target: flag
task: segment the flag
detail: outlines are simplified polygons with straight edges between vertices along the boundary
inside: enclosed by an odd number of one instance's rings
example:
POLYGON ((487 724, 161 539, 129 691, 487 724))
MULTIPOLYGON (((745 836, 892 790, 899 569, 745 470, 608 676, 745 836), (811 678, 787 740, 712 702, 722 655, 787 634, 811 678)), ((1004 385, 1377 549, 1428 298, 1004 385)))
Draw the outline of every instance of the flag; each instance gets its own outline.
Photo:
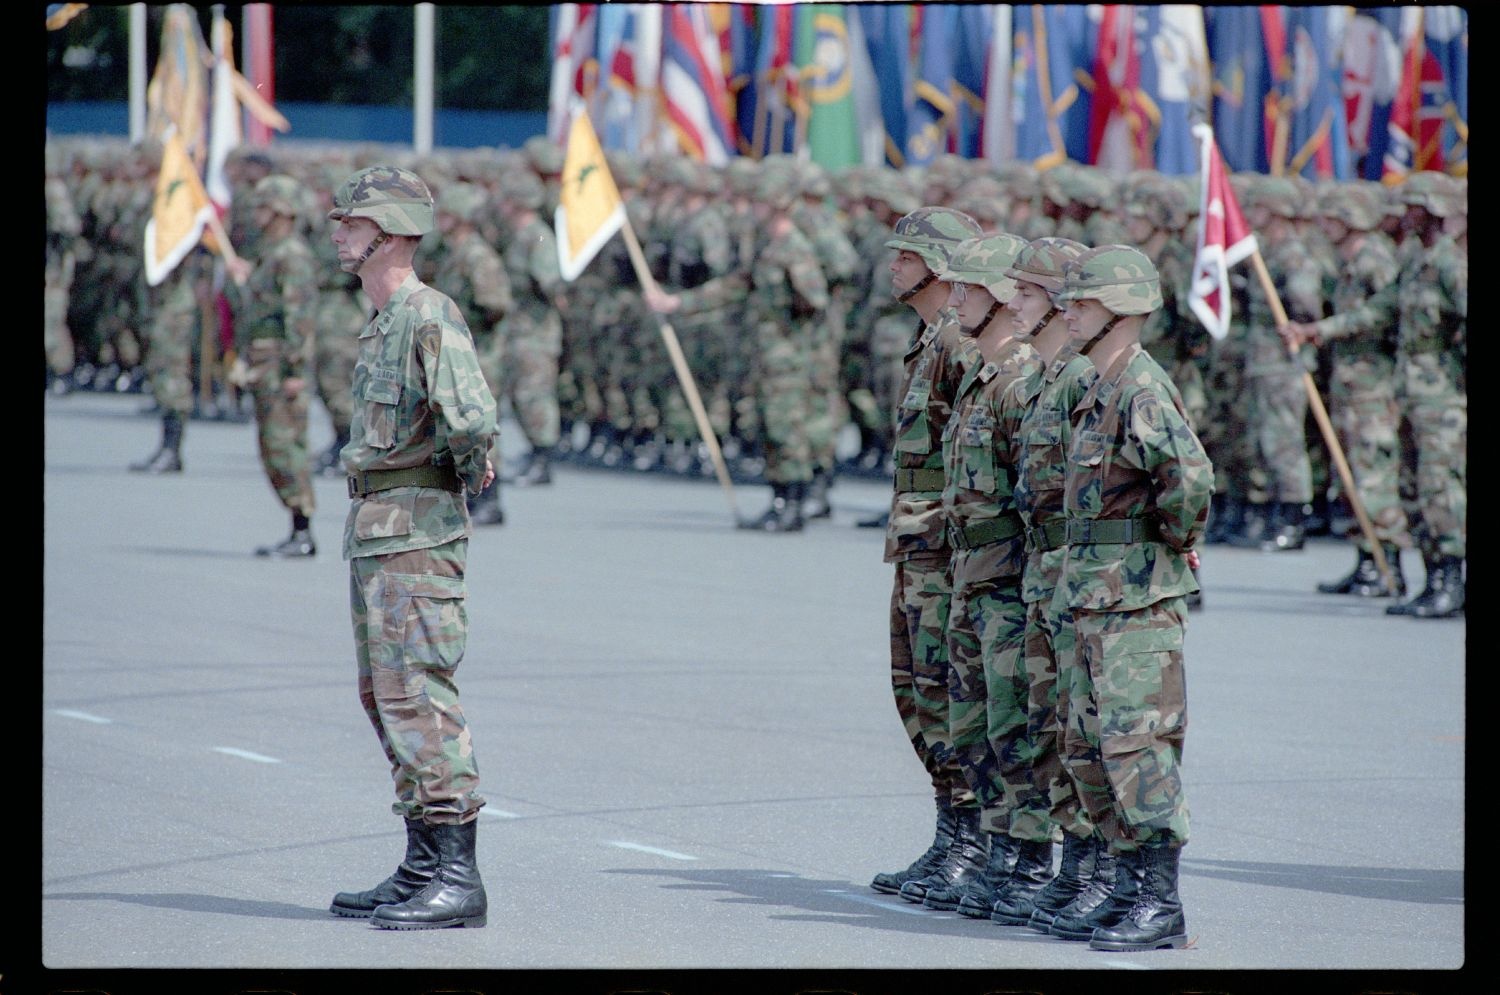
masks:
POLYGON ((1086 74, 1091 61, 1094 33, 1090 28, 1087 8, 1081 5, 1019 5, 1012 8, 1014 28, 1013 40, 1012 105, 1016 123, 1015 156, 1043 170, 1068 159, 1082 163, 1087 160, 1089 111, 1088 100, 1083 100, 1075 73, 1086 74))
POLYGON ((151 216, 145 227, 145 273, 148 285, 157 286, 199 242, 214 215, 214 207, 180 136, 174 131, 167 136, 163 148, 163 157, 156 183, 151 216))
POLYGON ((859 156, 859 161, 866 166, 881 166, 885 161, 885 135, 881 107, 881 83, 875 72, 858 9, 850 9, 845 21, 848 31, 853 95, 859 156))
POLYGON ((726 81, 727 92, 734 111, 736 148, 740 155, 752 155, 757 153, 753 146, 758 99, 758 88, 755 81, 756 33, 755 4, 732 4, 728 31, 729 37, 727 53, 730 65, 726 81))
POLYGON ((697 4, 673 4, 667 10, 662 39, 661 89, 668 121, 676 134, 679 150, 695 159, 714 165, 725 165, 734 146, 729 118, 726 83, 716 37, 709 26, 706 9, 697 4))
POLYGON ((1344 8, 1330 7, 1287 8, 1286 20, 1292 70, 1289 109, 1290 140, 1283 163, 1273 164, 1273 170, 1314 179, 1352 179, 1347 131, 1341 89, 1341 72, 1335 48, 1344 8))
POLYGON ((1235 172, 1268 172, 1268 162, 1264 110, 1270 82, 1266 48, 1262 41, 1261 10, 1251 6, 1204 7, 1209 55, 1214 72, 1212 121, 1217 145, 1228 167, 1235 172))
POLYGON ((1231 186, 1225 164, 1214 140, 1213 130, 1205 123, 1193 127, 1193 134, 1199 139, 1201 152, 1201 198, 1197 244, 1192 280, 1188 298, 1190 308, 1215 339, 1224 339, 1228 333, 1231 311, 1228 269, 1258 251, 1257 240, 1248 227, 1231 186))
POLYGON ((790 151, 795 141, 795 124, 790 109, 800 96, 793 60, 793 32, 795 11, 792 5, 777 5, 763 10, 760 17, 760 40, 755 61, 756 115, 752 130, 752 145, 757 156, 790 151))
POLYGON ((909 117, 909 132, 906 152, 909 165, 926 166, 937 156, 950 150, 950 139, 957 128, 957 110, 954 75, 955 70, 959 8, 949 5, 923 5, 920 29, 920 53, 913 86, 913 102, 909 117))
POLYGON ((1145 96, 1141 86, 1141 59, 1137 44, 1136 6, 1131 5, 1102 5, 1097 47, 1092 67, 1088 150, 1085 162, 1118 174, 1154 167, 1154 106, 1145 96))
MULTIPOLYGON (((242 62, 245 72, 245 89, 269 107, 274 103, 274 35, 272 29, 272 5, 265 3, 254 3, 243 6, 242 25, 244 36, 242 62)), ((250 144, 259 147, 270 143, 272 127, 282 131, 290 130, 289 122, 282 126, 258 109, 256 103, 241 93, 239 98, 250 113, 246 136, 250 144)), ((233 81, 237 84, 241 81, 237 75, 233 81)))
POLYGON ((586 109, 577 105, 570 114, 571 120, 559 190, 559 202, 555 210, 555 227, 561 273, 564 279, 571 281, 581 273, 603 245, 626 224, 625 207, 586 109))
POLYGON ((856 7, 875 74, 880 83, 879 94, 885 151, 884 162, 895 168, 905 167, 908 132, 907 114, 912 92, 910 61, 910 12, 907 4, 863 4, 856 7))
POLYGON ((230 184, 224 172, 225 164, 232 150, 240 145, 242 139, 241 108, 234 92, 232 80, 234 73, 232 31, 221 7, 216 6, 211 32, 214 61, 212 76, 212 98, 207 166, 205 174, 205 187, 221 219, 227 214, 232 196, 230 184))
POLYGON ((1403 11, 1403 51, 1400 81, 1392 105, 1388 126, 1388 143, 1381 180, 1389 184, 1399 182, 1411 171, 1445 170, 1445 158, 1442 140, 1445 120, 1450 102, 1443 68, 1428 43, 1425 22, 1425 8, 1417 7, 1403 11))
POLYGON ((1388 138, 1388 125, 1391 106, 1399 82, 1401 67, 1400 31, 1401 13, 1400 8, 1355 8, 1354 15, 1346 27, 1341 48, 1342 89, 1349 146, 1356 161, 1358 175, 1371 181, 1380 179, 1388 138))
POLYGON ((998 4, 993 7, 993 19, 987 61, 985 80, 984 111, 981 129, 981 155, 992 163, 1007 162, 1015 157, 1015 149, 1011 102, 1012 31, 1012 9, 1010 5, 998 4))
POLYGON ((853 96, 853 70, 849 35, 844 6, 837 4, 797 4, 795 67, 800 79, 801 115, 810 159, 830 170, 835 171, 861 162, 858 127, 853 96))
POLYGON ((1137 8, 1137 17, 1144 41, 1141 53, 1140 80, 1144 99, 1154 105, 1156 130, 1154 169, 1169 175, 1189 175, 1197 170, 1197 144, 1192 135, 1192 126, 1207 121, 1212 85, 1202 7, 1195 5, 1150 5, 1137 8))
POLYGON ((573 105, 572 96, 582 92, 577 85, 585 62, 593 56, 593 4, 560 4, 552 7, 549 14, 552 55, 552 70, 549 92, 549 112, 547 136, 555 142, 561 142, 568 133, 568 116, 573 105))
POLYGON ((985 108, 986 76, 988 68, 989 40, 993 32, 994 9, 991 5, 965 4, 957 7, 957 42, 953 64, 951 89, 955 104, 955 115, 952 150, 967 158, 978 158, 982 153, 981 139, 985 108))
POLYGON ((167 8, 163 21, 161 44, 153 78, 147 89, 147 136, 162 143, 170 133, 175 133, 197 170, 207 157, 204 139, 208 105, 207 54, 195 11, 185 4, 173 4, 167 8))

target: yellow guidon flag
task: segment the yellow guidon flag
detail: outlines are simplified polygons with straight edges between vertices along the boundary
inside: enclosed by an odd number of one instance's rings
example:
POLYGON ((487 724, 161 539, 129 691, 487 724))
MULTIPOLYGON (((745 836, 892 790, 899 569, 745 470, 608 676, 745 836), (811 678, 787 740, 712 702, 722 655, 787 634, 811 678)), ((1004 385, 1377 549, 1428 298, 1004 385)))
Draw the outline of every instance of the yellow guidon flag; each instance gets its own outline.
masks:
POLYGON ((148 285, 157 286, 202 239, 205 227, 215 220, 214 208, 194 165, 188 155, 178 134, 174 132, 165 139, 162 162, 156 184, 151 216, 145 227, 145 273, 148 285))
POLYGON ((590 120, 580 101, 574 109, 560 182, 559 202, 555 212, 555 229, 562 277, 570 282, 580 274, 599 250, 626 222, 625 208, 590 120))

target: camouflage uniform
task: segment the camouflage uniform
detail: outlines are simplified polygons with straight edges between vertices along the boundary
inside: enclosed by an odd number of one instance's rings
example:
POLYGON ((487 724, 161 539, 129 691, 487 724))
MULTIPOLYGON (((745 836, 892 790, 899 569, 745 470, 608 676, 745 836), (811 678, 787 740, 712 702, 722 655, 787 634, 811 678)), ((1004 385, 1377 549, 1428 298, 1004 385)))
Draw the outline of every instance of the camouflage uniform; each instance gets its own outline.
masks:
POLYGON ((544 205, 542 184, 533 177, 524 174, 511 180, 505 194, 516 206, 518 219, 503 254, 515 304, 500 323, 497 339, 501 344, 503 379, 495 385, 497 397, 509 398, 531 450, 528 469, 541 461, 541 470, 560 439, 560 418, 557 390, 562 341, 562 321, 555 302, 563 286, 554 228, 537 213, 544 205))
MULTIPOLYGON (((904 871, 878 875, 871 884, 876 890, 896 892, 908 881, 921 878, 941 866, 956 835, 959 808, 974 810, 972 824, 978 830, 978 813, 951 747, 948 719, 948 670, 946 634, 951 606, 952 578, 942 499, 945 482, 941 437, 964 373, 957 320, 951 309, 943 308, 930 323, 919 320, 904 358, 904 375, 896 417, 894 450, 897 459, 883 559, 895 566, 890 612, 892 690, 898 713, 915 750, 930 779, 937 808, 937 830, 932 847, 904 871)), ((919 254, 930 273, 903 295, 909 298, 935 276, 956 244, 979 233, 978 224, 968 216, 944 207, 921 207, 897 220, 886 248, 919 254)))
POLYGON ((294 518, 290 548, 270 547, 260 550, 261 554, 311 555, 313 549, 307 523, 315 508, 307 448, 310 375, 315 336, 317 279, 314 254, 299 231, 304 215, 302 190, 290 176, 274 173, 259 181, 253 192, 254 202, 288 223, 286 233, 259 232, 256 241, 258 256, 245 287, 234 289, 237 347, 248 368, 247 382, 254 400, 261 464, 277 497, 294 518), (294 379, 305 385, 295 396, 289 396, 284 385, 294 379))
MULTIPOLYGON (((1177 856, 1188 837, 1188 814, 1179 771, 1187 721, 1182 649, 1186 626, 1185 596, 1197 587, 1185 556, 1203 532, 1212 490, 1212 467, 1186 420, 1180 397, 1163 369, 1133 341, 1101 373, 1075 409, 1065 496, 1067 550, 1056 594, 1073 611, 1078 666, 1089 675, 1090 694, 1071 699, 1063 753, 1080 798, 1118 860, 1114 889, 1106 901, 1084 912, 1079 903, 1059 912, 1050 929, 1078 939, 1081 919, 1095 948, 1128 950, 1185 944, 1185 923, 1176 893, 1177 856)), ((1093 248, 1068 264, 1059 304, 1094 299, 1114 315, 1081 349, 1086 354, 1121 317, 1147 314, 1161 304, 1158 278, 1148 259, 1136 250, 1113 245, 1093 248)))
MULTIPOLYGON (((328 475, 344 476, 337 457, 348 441, 353 414, 352 382, 359 349, 359 333, 367 321, 369 306, 356 276, 342 271, 338 264, 337 249, 328 238, 316 238, 312 242, 317 268, 318 287, 315 307, 317 315, 314 349, 314 374, 317 393, 332 422, 334 438, 329 448, 318 461, 318 472, 328 475)), ((332 207, 331 196, 322 196, 320 215, 332 207)), ((342 179, 323 182, 336 185, 342 179)))
MULTIPOLYGON (((948 740, 974 798, 955 808, 978 807, 984 862, 961 867, 939 886, 928 886, 923 904, 936 908, 955 909, 971 891, 987 917, 993 891, 1014 862, 1016 841, 1041 842, 1050 861, 1050 825, 1036 819, 1026 736, 1027 707, 1021 657, 1026 613, 1019 586, 1025 555, 1024 533, 1012 493, 1015 459, 1013 411, 1003 410, 999 402, 1003 389, 1039 363, 1033 347, 1006 335, 991 356, 982 355, 975 333, 992 336, 1012 323, 1003 306, 1015 292, 1015 283, 1003 275, 1025 242, 1002 233, 966 239, 955 247, 939 277, 950 284, 981 285, 993 299, 989 315, 960 341, 966 367, 942 436, 945 484, 942 499, 949 546, 952 589, 946 639, 948 663, 948 740)), ((921 879, 903 885, 903 896, 923 886, 921 879)))
POLYGON ((75 366, 75 346, 67 324, 68 303, 75 267, 74 245, 82 231, 82 224, 62 175, 61 152, 49 142, 46 152, 46 174, 44 181, 46 212, 46 247, 44 281, 44 353, 49 377, 66 384, 75 366))
POLYGON ((153 397, 162 414, 162 441, 157 451, 140 463, 132 464, 131 469, 140 472, 181 472, 181 446, 186 420, 193 410, 194 396, 192 377, 194 352, 199 349, 201 325, 205 314, 205 300, 211 278, 212 256, 200 243, 152 291, 153 299, 145 362, 153 397))
POLYGON ((1387 613, 1441 618, 1462 613, 1465 599, 1463 564, 1466 558, 1467 320, 1467 253, 1452 234, 1441 231, 1442 219, 1460 209, 1455 191, 1447 190, 1437 174, 1422 172, 1408 177, 1400 194, 1417 229, 1405 241, 1398 287, 1399 335, 1397 350, 1397 396, 1410 430, 1415 453, 1415 477, 1420 516, 1418 539, 1427 573, 1424 590, 1408 602, 1390 606, 1387 613))
POLYGON ((1344 263, 1332 297, 1333 314, 1310 325, 1312 333, 1326 346, 1330 362, 1329 412, 1345 452, 1358 495, 1399 589, 1388 590, 1375 565, 1374 551, 1360 529, 1354 536, 1358 557, 1355 571, 1347 578, 1318 586, 1323 592, 1372 595, 1405 593, 1400 574, 1399 547, 1410 544, 1407 520, 1399 495, 1400 417, 1396 396, 1396 363, 1398 266, 1395 245, 1376 228, 1382 208, 1375 192, 1362 185, 1338 184, 1325 191, 1321 205, 1324 216, 1345 225, 1346 236, 1337 249, 1344 263))
MULTIPOLYGON (((350 441, 341 455, 352 499, 342 549, 350 564, 350 594, 360 699, 390 765, 396 794, 393 810, 407 820, 408 854, 398 871, 370 892, 336 895, 331 910, 340 915, 373 917, 375 924, 393 929, 485 924, 486 900, 474 859, 475 820, 485 800, 476 792, 480 774, 453 676, 464 654, 467 632, 465 569, 470 522, 462 492, 479 492, 497 431, 495 398, 486 383, 464 318, 452 301, 408 273, 362 331, 353 389, 356 402, 350 441)), ((354 174, 337 193, 330 219, 370 218, 385 235, 422 236, 434 228, 431 194, 417 175, 377 165, 354 174)))

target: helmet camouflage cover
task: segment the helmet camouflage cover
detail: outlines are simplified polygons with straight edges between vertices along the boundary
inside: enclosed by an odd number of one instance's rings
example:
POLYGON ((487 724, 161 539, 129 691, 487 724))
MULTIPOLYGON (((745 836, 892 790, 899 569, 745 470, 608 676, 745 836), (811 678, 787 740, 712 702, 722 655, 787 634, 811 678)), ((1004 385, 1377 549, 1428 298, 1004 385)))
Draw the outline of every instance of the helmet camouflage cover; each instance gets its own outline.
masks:
POLYGON ((333 209, 328 212, 328 219, 339 220, 347 216, 368 218, 382 230, 391 235, 422 236, 434 228, 434 208, 432 194, 423 180, 410 170, 389 166, 371 166, 359 171, 349 178, 335 194, 333 209))
POLYGON ((257 181, 252 193, 252 201, 256 206, 269 208, 277 214, 292 217, 300 217, 304 212, 305 200, 301 186, 294 178, 286 174, 275 173, 264 177, 257 181))
POLYGON ((1055 300, 1061 307, 1079 300, 1094 299, 1115 314, 1125 316, 1148 314, 1162 305, 1159 274, 1149 258, 1135 248, 1118 244, 1112 244, 1089 249, 1067 264, 1062 289, 1055 300))
POLYGON ((1435 217, 1446 217, 1453 212, 1453 205, 1449 196, 1450 189, 1444 174, 1425 170, 1409 174, 1397 190, 1397 194, 1402 204, 1422 207, 1435 217))
POLYGON ((436 200, 436 207, 439 212, 452 215, 462 221, 472 223, 479 217, 488 199, 488 193, 481 187, 470 183, 458 182, 445 186, 439 193, 436 200))
POLYGON ((937 272, 939 279, 951 283, 958 282, 983 286, 995 299, 1003 303, 1009 301, 1016 291, 1015 281, 1009 277, 1008 271, 1027 242, 1019 237, 1008 233, 994 232, 966 239, 954 246, 944 267, 937 272))
POLYGON ((1058 237, 1043 237, 1031 241, 1022 248, 1006 272, 1007 276, 1014 280, 1031 282, 1040 285, 1054 298, 1059 294, 1062 288, 1067 264, 1081 255, 1088 248, 1081 243, 1070 239, 1058 237))
POLYGON ((981 233, 980 225, 968 214, 947 207, 925 206, 907 213, 894 224, 892 237, 884 243, 887 248, 911 251, 922 257, 934 274, 945 267, 952 249, 960 242, 981 233))
POLYGON ((1339 182, 1331 185, 1320 193, 1318 208, 1323 216, 1340 221, 1350 229, 1358 231, 1368 231, 1378 226, 1384 213, 1383 199, 1376 183, 1352 182, 1339 182))

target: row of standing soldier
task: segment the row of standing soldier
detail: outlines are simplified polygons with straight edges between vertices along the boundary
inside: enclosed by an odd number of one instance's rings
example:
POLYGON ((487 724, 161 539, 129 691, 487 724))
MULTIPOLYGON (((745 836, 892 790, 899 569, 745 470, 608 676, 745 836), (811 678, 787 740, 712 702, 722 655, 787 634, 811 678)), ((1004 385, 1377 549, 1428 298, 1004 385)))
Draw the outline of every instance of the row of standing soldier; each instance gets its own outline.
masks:
MULTIPOLYGON (((1149 318, 1142 340, 1172 376, 1219 474, 1208 541, 1280 552, 1300 549, 1309 530, 1356 532, 1323 445, 1309 422, 1301 370, 1312 368, 1324 389, 1393 577, 1387 583, 1361 535, 1355 571, 1319 587, 1333 593, 1402 596, 1401 550, 1415 546, 1446 594, 1440 615, 1462 607, 1467 185, 1442 174, 1420 173, 1396 188, 1239 174, 1232 178, 1296 332, 1285 340, 1247 266, 1232 270, 1236 319, 1226 340, 1211 340, 1186 304, 1194 243, 1195 181, 1143 171, 1120 177, 1069 163, 1042 172, 945 156, 924 170, 855 169, 836 175, 787 157, 736 160, 721 170, 675 158, 645 162, 611 152, 610 163, 678 331, 724 452, 741 477, 771 484, 772 504, 751 527, 787 533, 830 514, 829 489, 840 469, 892 470, 895 392, 908 331, 877 242, 920 201, 958 204, 988 230, 1140 246, 1160 272, 1164 305, 1149 318), (850 423, 859 431, 860 450, 841 464, 835 446, 850 423), (1425 266, 1426 277, 1404 281, 1398 277, 1405 266, 1425 266)), ((437 193, 441 231, 418 260, 425 279, 444 281, 465 311, 498 396, 509 398, 527 443, 516 482, 546 484, 556 455, 602 465, 712 473, 624 245, 615 238, 572 285, 561 281, 548 222, 562 163, 558 147, 536 139, 520 150, 477 150, 409 158, 437 193)), ((182 265, 183 275, 148 294, 140 275, 140 244, 154 173, 151 150, 48 144, 48 382, 67 385, 81 364, 96 382, 127 382, 144 369, 164 416, 163 444, 145 468, 179 467, 182 424, 196 402, 189 370, 207 295, 173 288, 210 281, 212 266, 200 251, 182 265)), ((335 442, 314 464, 330 471, 348 428, 347 384, 364 303, 336 269, 321 278, 311 377, 334 426, 335 442)), ((332 177, 383 153, 379 148, 288 148, 234 155, 230 165, 237 192, 230 228, 253 256, 252 188, 274 167, 302 183, 308 220, 316 217, 332 177)), ((480 523, 504 521, 496 487, 474 507, 480 523)))

